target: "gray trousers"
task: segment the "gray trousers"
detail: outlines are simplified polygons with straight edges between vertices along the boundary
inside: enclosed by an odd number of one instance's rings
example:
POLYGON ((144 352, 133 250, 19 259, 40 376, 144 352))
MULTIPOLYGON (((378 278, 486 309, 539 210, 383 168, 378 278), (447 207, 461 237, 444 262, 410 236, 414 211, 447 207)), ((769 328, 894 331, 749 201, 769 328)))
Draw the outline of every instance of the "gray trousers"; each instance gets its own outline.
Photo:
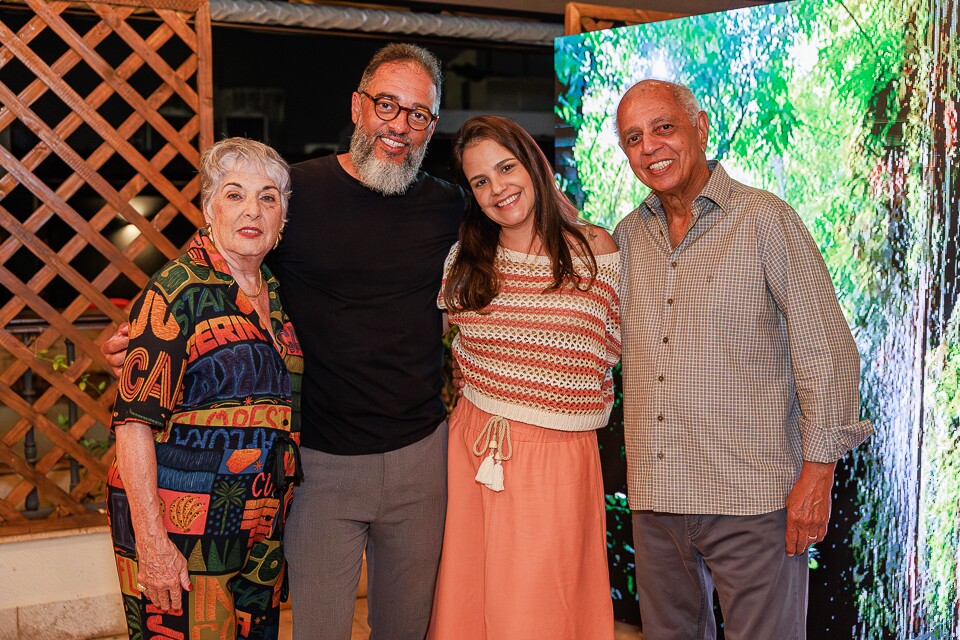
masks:
POLYGON ((713 609, 713 593, 716 588, 724 618, 724 637, 728 640, 805 640, 808 570, 808 553, 788 558, 785 549, 786 509, 756 516, 679 515, 639 511, 633 511, 633 525, 637 586, 644 640, 712 640, 717 637, 713 609))
POLYGON ((372 640, 423 640, 429 622, 441 548, 446 504, 447 425, 445 421, 432 435, 407 447, 382 454, 339 456, 303 448, 304 481, 295 491, 284 539, 289 572, 294 640, 349 640, 364 549, 367 555, 368 615, 372 640))

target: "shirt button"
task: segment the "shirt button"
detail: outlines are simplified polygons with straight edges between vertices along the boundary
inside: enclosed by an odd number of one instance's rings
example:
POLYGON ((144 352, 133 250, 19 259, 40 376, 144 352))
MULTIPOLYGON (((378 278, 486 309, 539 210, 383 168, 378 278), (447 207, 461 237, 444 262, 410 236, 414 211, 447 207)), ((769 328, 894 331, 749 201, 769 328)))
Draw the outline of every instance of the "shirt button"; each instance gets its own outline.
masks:
POLYGON ((662 338, 663 343, 668 343, 668 337, 663 337, 663 340, 662 338))
POLYGON ((657 418, 658 421, 661 422, 664 420, 664 416, 662 415, 658 415, 657 418))
POLYGON ((678 262, 674 261, 670 263, 672 268, 676 268, 677 267, 677 263, 678 262))
POLYGON ((671 305, 675 302, 674 301, 672 298, 670 298, 666 300, 669 305, 671 305))
POLYGON ((659 375, 657 378, 657 380, 661 382, 664 381, 664 377, 663 375, 659 375))
POLYGON ((285 419, 281 421, 283 426, 287 426, 289 423, 289 421, 285 419))
POLYGON ((663 452, 658 452, 657 455, 658 460, 662 460, 664 459, 664 455, 663 452))

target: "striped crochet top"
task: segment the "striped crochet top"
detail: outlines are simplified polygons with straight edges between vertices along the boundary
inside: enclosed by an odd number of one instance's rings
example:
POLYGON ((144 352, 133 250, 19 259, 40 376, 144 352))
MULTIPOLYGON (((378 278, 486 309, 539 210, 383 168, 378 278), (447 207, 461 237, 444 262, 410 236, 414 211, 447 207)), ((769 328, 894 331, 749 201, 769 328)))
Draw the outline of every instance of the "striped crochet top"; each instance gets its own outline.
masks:
MULTIPOLYGON (((556 430, 583 431, 600 428, 607 423, 613 403, 612 367, 618 362, 621 353, 619 296, 620 282, 619 252, 596 256, 598 273, 589 290, 581 291, 570 285, 557 291, 543 292, 554 282, 549 257, 525 254, 500 247, 496 266, 502 277, 500 293, 483 312, 449 310, 450 321, 460 329, 452 344, 465 380, 464 397, 482 410, 505 418, 556 430)), ((444 283, 460 247, 458 242, 450 251, 444 267, 444 283)), ((447 310, 442 287, 437 306, 447 310)), ((588 274, 582 261, 579 266, 588 274)))

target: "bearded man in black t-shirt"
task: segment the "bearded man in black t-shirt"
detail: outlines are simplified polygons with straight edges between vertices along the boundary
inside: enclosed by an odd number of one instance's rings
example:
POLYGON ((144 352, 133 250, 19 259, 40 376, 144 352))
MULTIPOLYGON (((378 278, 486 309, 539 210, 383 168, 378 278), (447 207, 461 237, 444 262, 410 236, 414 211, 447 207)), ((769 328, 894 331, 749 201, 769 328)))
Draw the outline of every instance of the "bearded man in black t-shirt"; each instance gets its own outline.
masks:
MULTIPOLYGON (((436 125, 442 75, 437 58, 414 45, 391 44, 378 51, 365 69, 350 106, 355 127, 349 153, 306 161, 291 167, 292 190, 286 233, 269 260, 280 282, 280 294, 300 339, 305 361, 300 423, 304 480, 295 493, 284 536, 293 606, 294 637, 300 640, 349 640, 364 550, 368 561, 368 597, 371 637, 392 640, 423 640, 429 622, 441 546, 446 502, 447 413, 441 399, 443 318, 436 305, 445 257, 456 238, 466 196, 460 188, 418 170, 436 125)), ((110 362, 122 361, 127 339, 122 331, 101 347, 110 362)))
POLYGON ((349 153, 294 164, 288 230, 271 262, 282 285, 284 303, 299 334, 305 358, 301 437, 305 481, 296 491, 284 539, 290 568, 295 637, 304 640, 349 639, 363 550, 367 552, 369 620, 372 638, 422 640, 429 620, 442 537, 446 500, 446 409, 439 395, 442 384, 442 317, 436 305, 444 260, 456 237, 466 197, 460 188, 418 171, 435 127, 440 95, 440 65, 431 53, 412 45, 389 45, 374 55, 352 97, 353 134, 349 153))

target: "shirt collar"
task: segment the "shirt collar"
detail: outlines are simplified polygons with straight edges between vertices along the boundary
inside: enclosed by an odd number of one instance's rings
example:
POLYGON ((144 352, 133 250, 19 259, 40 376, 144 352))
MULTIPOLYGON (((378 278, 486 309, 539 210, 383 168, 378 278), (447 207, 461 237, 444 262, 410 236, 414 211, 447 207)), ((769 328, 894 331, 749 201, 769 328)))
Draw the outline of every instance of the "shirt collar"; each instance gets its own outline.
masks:
MULTIPOLYGON (((195 264, 213 269, 226 282, 233 282, 232 286, 236 287, 238 294, 240 290, 233 277, 228 264, 213 242, 206 227, 202 227, 195 233, 188 246, 187 252, 195 264)), ((280 285, 265 262, 260 267, 267 287, 270 294, 270 316, 273 323, 275 332, 279 332, 284 323, 284 318, 280 304, 279 295, 275 293, 280 285)))
POLYGON ((707 161, 711 172, 710 178, 692 204, 692 220, 683 241, 676 247, 672 247, 669 241, 669 230, 662 204, 659 198, 652 192, 645 198, 639 212, 647 230, 655 242, 659 242, 668 254, 684 250, 713 228, 721 220, 726 216, 731 199, 731 191, 734 183, 717 160, 707 161))
MULTIPOLYGON (((198 230, 189 243, 187 252, 196 264, 211 268, 215 271, 224 279, 234 280, 228 264, 212 240, 205 226, 198 230)), ((268 285, 270 291, 275 290, 279 286, 271 270, 265 261, 260 266, 265 281, 268 285)))
MULTIPOLYGON (((695 221, 703 210, 706 204, 704 200, 712 202, 718 206, 725 214, 728 210, 731 190, 733 182, 718 160, 710 160, 707 165, 711 172, 710 177, 693 204, 693 210, 695 221)), ((662 205, 658 196, 652 190, 642 202, 652 212, 662 212, 662 205)))
POLYGON ((206 228, 204 227, 198 230, 191 240, 188 246, 188 253, 193 261, 197 264, 208 267, 226 276, 232 277, 231 271, 226 261, 214 244, 206 228))
POLYGON ((711 172, 711 176, 698 197, 707 199, 713 202, 724 212, 728 212, 733 182, 718 160, 714 160, 708 161, 708 166, 711 172))

